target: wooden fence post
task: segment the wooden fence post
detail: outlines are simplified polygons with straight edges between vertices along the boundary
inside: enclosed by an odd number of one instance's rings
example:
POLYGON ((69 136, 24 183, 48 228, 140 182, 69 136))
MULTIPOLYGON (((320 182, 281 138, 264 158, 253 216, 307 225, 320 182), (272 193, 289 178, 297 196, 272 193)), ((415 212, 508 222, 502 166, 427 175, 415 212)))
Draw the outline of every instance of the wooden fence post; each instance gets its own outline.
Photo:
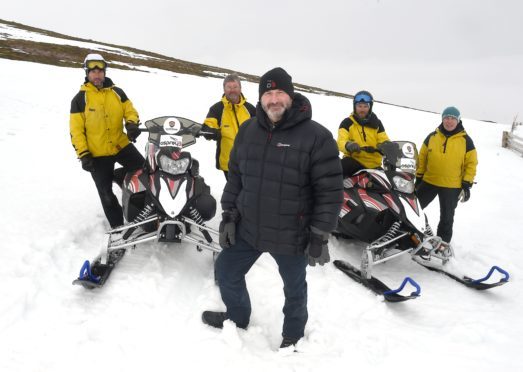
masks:
POLYGON ((507 148, 508 146, 508 142, 509 132, 507 131, 503 131, 502 140, 502 146, 503 148, 507 148))

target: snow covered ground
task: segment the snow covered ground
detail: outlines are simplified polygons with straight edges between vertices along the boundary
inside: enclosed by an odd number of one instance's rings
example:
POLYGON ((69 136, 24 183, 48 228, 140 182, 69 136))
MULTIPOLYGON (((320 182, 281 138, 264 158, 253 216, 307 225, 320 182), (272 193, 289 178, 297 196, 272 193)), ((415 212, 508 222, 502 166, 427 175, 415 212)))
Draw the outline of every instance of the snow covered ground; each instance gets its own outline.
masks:
MULTIPOLYGON (((125 256, 104 289, 89 291, 71 284, 84 260, 94 257, 105 244, 106 223, 91 176, 82 170, 70 143, 68 126, 70 101, 83 81, 83 71, 0 59, 0 156, 2 160, 0 190, 3 196, 0 215, 0 298, 0 371, 155 371, 190 370, 271 371, 386 370, 419 371, 463 370, 467 371, 522 370, 523 364, 519 355, 523 341, 523 300, 520 274, 523 267, 521 196, 523 192, 523 157, 501 147, 501 133, 510 126, 469 120, 465 111, 464 125, 476 144, 479 156, 477 182, 470 201, 457 207, 454 242, 458 259, 467 265, 471 276, 482 276, 494 263, 511 272, 511 283, 484 293, 468 289, 441 275, 427 271, 406 258, 384 264, 376 273, 393 287, 409 274, 423 286, 420 299, 399 304, 386 303, 330 265, 308 269, 309 317, 305 338, 298 344, 299 353, 278 352, 282 321, 283 292, 276 265, 268 255, 263 255, 247 276, 253 307, 252 320, 248 331, 238 330, 229 323, 222 332, 203 325, 200 320, 202 310, 224 308, 213 280, 211 252, 197 252, 193 247, 148 243, 125 256)), ((110 70, 107 75, 126 91, 140 113, 142 121, 164 115, 178 115, 202 122, 210 105, 221 97, 221 79, 202 78, 157 71, 150 73, 110 70)), ((440 123, 440 116, 378 104, 374 108, 392 139, 410 139, 419 144, 440 123)), ((336 134, 339 122, 351 112, 351 100, 307 94, 313 104, 313 118, 336 134)), ((200 162, 202 172, 218 201, 224 185, 224 175, 214 168, 214 142, 201 141, 189 149, 200 162)), ((331 257, 357 263, 362 248, 331 238, 331 257)), ((249 101, 256 103, 257 85, 246 83, 243 90, 249 101)), ((433 226, 437 226, 438 210, 436 201, 426 210, 433 226)), ((140 137, 136 147, 143 151, 146 137, 140 137)), ((217 228, 217 217, 210 224, 217 228)))

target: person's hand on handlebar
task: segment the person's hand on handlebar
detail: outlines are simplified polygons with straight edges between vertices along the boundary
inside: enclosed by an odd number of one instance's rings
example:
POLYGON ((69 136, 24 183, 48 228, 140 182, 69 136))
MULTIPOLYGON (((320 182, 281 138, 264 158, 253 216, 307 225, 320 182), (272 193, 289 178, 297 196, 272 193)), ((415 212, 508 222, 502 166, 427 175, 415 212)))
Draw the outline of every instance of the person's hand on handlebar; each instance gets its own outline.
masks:
POLYGON ((349 141, 345 143, 345 148, 349 153, 360 152, 361 150, 360 146, 355 142, 349 141))

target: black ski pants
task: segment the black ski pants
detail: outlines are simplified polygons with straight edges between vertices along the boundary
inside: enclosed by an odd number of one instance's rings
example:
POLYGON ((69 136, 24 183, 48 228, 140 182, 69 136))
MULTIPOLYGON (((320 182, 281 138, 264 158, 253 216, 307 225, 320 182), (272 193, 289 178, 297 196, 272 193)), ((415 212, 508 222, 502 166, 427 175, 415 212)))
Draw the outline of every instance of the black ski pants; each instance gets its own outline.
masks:
POLYGON ((114 165, 119 162, 124 168, 125 172, 136 170, 140 168, 144 165, 145 160, 133 144, 129 144, 121 150, 118 154, 111 156, 97 157, 93 158, 93 163, 94 169, 91 174, 97 188, 104 212, 109 223, 112 228, 123 225, 123 213, 122 208, 115 195, 112 189, 114 165))
POLYGON ((341 161, 343 176, 343 178, 347 178, 347 177, 351 176, 358 171, 364 169, 365 167, 360 163, 358 161, 351 157, 346 157, 341 160, 341 161))
MULTIPOLYGON (((262 253, 251 246, 237 234, 235 244, 223 250, 219 255, 215 263, 216 276, 220 290, 222 299, 226 306, 226 316, 239 327, 246 328, 249 323, 251 312, 251 303, 245 280, 245 276, 262 253)), ((283 282, 283 290, 285 298, 285 303, 283 308, 284 318, 282 336, 297 339, 303 338, 306 323, 308 319, 306 269, 308 261, 304 255, 287 255, 270 253, 278 265, 278 269, 283 282)))
POLYGON ((437 235, 441 237, 445 242, 450 243, 453 233, 453 226, 455 211, 459 198, 461 188, 449 188, 436 186, 422 181, 416 192, 421 206, 423 209, 433 201, 437 195, 439 199, 440 209, 440 220, 437 229, 437 235))

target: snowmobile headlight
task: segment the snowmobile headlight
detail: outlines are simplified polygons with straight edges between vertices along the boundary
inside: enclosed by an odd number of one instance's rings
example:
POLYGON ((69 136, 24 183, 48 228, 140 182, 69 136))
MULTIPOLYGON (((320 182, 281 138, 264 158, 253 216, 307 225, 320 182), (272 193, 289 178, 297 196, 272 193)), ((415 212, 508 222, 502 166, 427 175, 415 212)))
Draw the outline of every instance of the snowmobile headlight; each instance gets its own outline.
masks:
POLYGON ((406 180, 406 179, 399 176, 394 176, 393 178, 394 186, 395 184, 395 189, 401 192, 410 194, 414 192, 414 190, 415 186, 413 181, 411 180, 406 180))
POLYGON ((166 155, 162 155, 159 160, 160 162, 160 168, 165 172, 169 173, 173 175, 177 175, 185 173, 190 163, 190 158, 183 158, 175 160, 170 158, 166 155))

